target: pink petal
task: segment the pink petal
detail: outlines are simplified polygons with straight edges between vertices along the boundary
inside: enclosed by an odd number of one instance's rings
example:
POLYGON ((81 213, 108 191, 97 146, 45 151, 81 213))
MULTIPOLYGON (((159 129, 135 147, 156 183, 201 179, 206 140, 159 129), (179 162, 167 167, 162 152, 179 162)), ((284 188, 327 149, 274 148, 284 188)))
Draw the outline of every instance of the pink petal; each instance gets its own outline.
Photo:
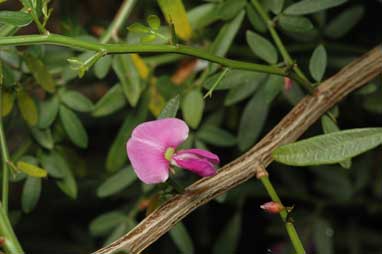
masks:
POLYGON ((166 118, 158 120, 145 122, 137 126, 132 133, 132 137, 137 138, 144 140, 153 142, 159 146, 166 148, 171 147, 175 148, 185 141, 188 136, 189 129, 185 122, 176 118, 166 118))
POLYGON ((175 165, 182 168, 192 171, 192 172, 204 177, 207 176, 211 176, 216 174, 216 170, 214 164, 219 163, 219 158, 215 154, 199 149, 188 149, 180 151, 173 156, 171 162, 175 165))
POLYGON ((165 182, 169 175, 169 162, 164 158, 164 154, 165 150, 160 146, 151 141, 147 141, 137 138, 132 137, 127 143, 126 147, 128 156, 134 170, 140 180, 147 184, 152 184, 156 183, 165 182))
POLYGON ((189 153, 197 155, 199 157, 203 157, 207 159, 214 164, 218 164, 220 161, 219 157, 215 154, 208 151, 207 150, 199 149, 193 148, 195 149, 189 149, 181 150, 176 153, 178 155, 186 153, 189 153))

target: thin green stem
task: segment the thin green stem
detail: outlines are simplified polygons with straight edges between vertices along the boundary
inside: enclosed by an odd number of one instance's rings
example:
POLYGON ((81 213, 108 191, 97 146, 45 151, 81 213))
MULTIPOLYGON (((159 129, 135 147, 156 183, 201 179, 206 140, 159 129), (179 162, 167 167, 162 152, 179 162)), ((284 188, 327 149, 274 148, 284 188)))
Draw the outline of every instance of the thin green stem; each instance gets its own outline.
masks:
MULTIPOLYGON (((280 216, 285 224, 286 230, 297 253, 298 254, 303 254, 307 253, 305 251, 302 243, 292 222, 288 219, 288 210, 284 210, 280 212, 280 216)), ((266 175, 263 176, 259 178, 261 181, 272 201, 277 202, 282 205, 282 203, 277 193, 269 179, 270 178, 266 175)))
POLYGON ((273 22, 268 14, 257 0, 252 0, 251 2, 263 20, 266 24, 271 35, 275 43, 275 44, 283 58, 285 63, 293 69, 293 70, 299 78, 300 80, 300 84, 311 93, 313 90, 311 84, 307 78, 297 65, 293 60, 288 52, 276 30, 274 27, 274 22, 273 22))
MULTIPOLYGON (((1 115, 0 118, 0 144, 2 159, 2 167, 3 171, 2 178, 2 207, 4 211, 5 214, 7 214, 8 209, 8 205, 9 183, 9 169, 8 164, 9 158, 9 154, 7 146, 3 128, 3 123, 1 115)), ((0 112, 2 112, 2 85, 0 85, 0 112)))
MULTIPOLYGON (((7 253, 12 254, 20 254, 24 253, 17 239, 7 215, 8 207, 9 183, 9 168, 8 164, 9 158, 9 154, 4 133, 3 126, 2 118, 0 115, 0 143, 2 159, 2 167, 3 171, 2 178, 3 179, 2 186, 2 201, 0 209, 0 235, 5 238, 4 248, 7 253)), ((0 112, 2 112, 2 100, 1 102, 2 94, 2 84, 0 84, 0 112)))
POLYGON ((103 35, 100 40, 101 43, 106 43, 110 41, 112 37, 115 37, 120 29, 124 24, 129 16, 132 10, 137 2, 137 0, 125 0, 122 4, 119 10, 115 16, 112 22, 106 31, 103 35))
MULTIPOLYGON (((219 57, 204 50, 181 45, 130 45, 125 43, 105 44, 97 42, 92 42, 55 34, 48 34, 46 35, 33 35, 13 36, 0 38, 0 46, 16 46, 38 44, 46 44, 62 46, 81 50, 102 51, 108 54, 137 53, 173 53, 191 56, 217 63, 232 69, 240 69, 274 74, 283 76, 287 76, 286 70, 278 67, 252 63, 228 59, 223 57, 219 57)), ((300 77, 294 77, 295 81, 299 82, 301 81, 300 77)))

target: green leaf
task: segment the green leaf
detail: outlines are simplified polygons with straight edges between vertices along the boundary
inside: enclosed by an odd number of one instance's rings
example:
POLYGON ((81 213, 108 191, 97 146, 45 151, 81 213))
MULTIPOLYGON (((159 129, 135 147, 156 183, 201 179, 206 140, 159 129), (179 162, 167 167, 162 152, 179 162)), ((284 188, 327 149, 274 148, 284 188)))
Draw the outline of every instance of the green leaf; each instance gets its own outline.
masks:
POLYGON ((317 253, 324 254, 330 254, 334 253, 333 246, 333 237, 334 231, 333 229, 327 221, 321 218, 319 218, 315 221, 313 229, 313 233, 314 245, 315 243, 317 253))
POLYGON ((126 152, 126 147, 125 149, 126 142, 130 136, 132 131, 137 125, 145 120, 148 112, 147 107, 147 103, 142 102, 138 111, 139 112, 132 113, 130 112, 127 116, 117 134, 108 152, 106 162, 106 169, 109 171, 115 171, 119 169, 123 166, 127 159, 126 152))
POLYGON ((85 129, 80 120, 76 115, 76 114, 69 109, 65 106, 61 105, 59 111, 60 118, 65 131, 71 141, 76 145, 81 148, 86 148, 88 145, 88 137, 85 129))
POLYGON ((224 103, 225 106, 230 106, 239 102, 249 97, 254 93, 261 83, 262 83, 266 80, 267 76, 266 74, 262 73, 258 73, 254 72, 252 76, 251 74, 251 79, 245 80, 240 84, 236 86, 230 90, 225 98, 224 103))
POLYGON ((363 6, 359 5, 356 5, 345 10, 334 18, 326 27, 324 31, 325 35, 333 39, 337 39, 342 37, 348 33, 356 24, 358 24, 364 15, 365 11, 363 6))
POLYGON ((54 159, 55 159, 55 163, 57 167, 62 172, 63 176, 62 178, 57 181, 57 186, 68 196, 73 199, 76 199, 78 191, 76 182, 72 172, 70 169, 66 159, 60 154, 56 152, 54 159))
POLYGON ((19 27, 22 27, 27 25, 31 23, 32 22, 32 18, 30 14, 20 11, 10 11, 2 10, 4 11, 0 11, 0 24, 4 24, 11 25, 19 27))
POLYGON ((236 138, 230 133, 224 130, 214 126, 208 125, 204 125, 206 126, 201 127, 199 131, 197 133, 197 138, 208 144, 209 144, 221 147, 228 147, 236 145, 236 138))
POLYGON ((29 53, 24 53, 23 57, 28 68, 31 72, 37 83, 46 91, 51 93, 55 91, 55 87, 56 85, 51 74, 49 72, 46 66, 41 60, 37 58, 33 55, 29 53))
POLYGON ((180 253, 186 254, 190 254, 194 253, 194 249, 191 237, 190 237, 186 228, 181 222, 178 222, 169 232, 169 233, 172 239, 178 248, 180 253))
POLYGON ((93 220, 91 222, 89 228, 89 230, 92 236, 103 236, 107 234, 114 229, 114 228, 123 223, 127 220, 127 216, 123 213, 120 211, 113 211, 111 212, 105 213, 97 217, 93 220))
POLYGON ((146 35, 141 37, 141 40, 140 38, 141 43, 149 43, 155 40, 157 37, 155 34, 148 34, 146 35))
POLYGON ((203 99, 203 96, 200 90, 193 90, 186 94, 186 95, 182 101, 182 106, 181 104, 182 109, 183 117, 187 124, 191 126, 192 128, 196 129, 200 123, 201 119, 202 119, 205 103, 203 99))
POLYGON ((248 18, 251 24, 255 30, 259 32, 264 33, 267 31, 267 27, 262 18, 251 4, 247 4, 246 11, 248 18))
POLYGON ((310 59, 309 65, 309 69, 312 76, 317 82, 321 81, 325 72, 327 64, 327 54, 325 49, 323 45, 319 45, 314 51, 310 59))
POLYGON ((229 20, 233 18, 244 8, 246 4, 246 0, 239 0, 231 1, 227 0, 229 1, 225 1, 218 5, 216 12, 219 18, 223 20, 229 20))
POLYGON ((56 152, 51 152, 47 153, 43 152, 39 154, 39 159, 43 168, 47 171, 50 176, 57 178, 63 178, 65 175, 65 168, 63 171, 62 168, 66 166, 64 165, 63 167, 62 157, 56 152))
MULTIPOLYGON (((217 87, 214 88, 214 90, 225 90, 234 88, 238 86, 245 86, 248 84, 252 84, 254 79, 255 80, 263 80, 266 74, 257 72, 242 70, 231 70, 226 74, 217 87)), ((211 89, 213 85, 221 74, 221 72, 219 72, 207 78, 203 85, 203 87, 207 89, 211 89)))
POLYGON ((129 28, 127 28, 130 32, 137 33, 148 33, 150 32, 150 28, 149 28, 144 25, 140 23, 134 23, 131 25, 127 27, 129 28))
POLYGON ((16 166, 18 170, 32 177, 41 178, 41 177, 45 177, 47 176, 47 172, 46 170, 32 164, 22 161, 18 161, 16 166))
POLYGON ((356 156, 362 153, 372 149, 378 146, 382 143, 382 128, 362 128, 360 129, 352 129, 328 134, 320 135, 290 144, 282 146, 274 150, 272 154, 273 158, 277 161, 288 165, 297 166, 305 166, 327 164, 334 164, 356 156))
POLYGON ((202 4, 197 6, 189 11, 188 11, 187 15, 191 26, 193 30, 197 30, 201 29, 218 20, 220 18, 219 17, 216 12, 216 5, 211 3, 206 3, 208 4, 202 4))
POLYGON ((24 185, 21 198, 21 203, 22 209, 25 213, 29 213, 34 209, 37 204, 40 197, 41 191, 41 179, 29 176, 26 180, 24 184, 24 185))
POLYGON ((311 21, 307 18, 300 16, 296 16, 280 15, 279 20, 278 18, 278 23, 282 29, 288 32, 297 33, 305 33, 310 31, 314 29, 314 27, 311 21))
POLYGON ((151 15, 147 17, 147 23, 149 24, 150 28, 152 28, 154 30, 158 30, 160 26, 161 23, 159 17, 156 15, 151 15))
POLYGON ((282 76, 274 75, 269 75, 269 77, 266 81, 264 85, 265 101, 266 104, 270 104, 283 89, 283 78, 282 76))
POLYGON ((66 90, 66 89, 61 91, 59 95, 62 102, 67 106, 76 111, 83 112, 88 112, 92 111, 93 107, 93 103, 86 97, 84 96, 80 93, 76 91, 70 90, 66 90))
POLYGON ((128 217, 125 223, 122 223, 116 227, 114 229, 111 233, 106 239, 104 243, 104 246, 109 245, 121 237, 133 228, 137 224, 133 219, 128 217))
POLYGON ((51 131, 50 129, 43 129, 35 128, 31 128, 31 133, 33 137, 37 142, 39 144, 43 147, 47 149, 53 149, 54 146, 54 142, 51 131))
POLYGON ((97 192, 97 196, 101 198, 107 197, 117 193, 131 185, 137 178, 137 177, 131 166, 126 168, 122 169, 115 174, 109 178, 98 187, 97 192))
POLYGON ((228 23, 225 24, 220 30, 218 34, 213 42, 208 50, 212 53, 219 56, 223 56, 226 54, 234 39, 241 26, 245 13, 244 11, 241 11, 233 20, 228 23))
POLYGON ((1 96, 1 111, 2 109, 1 116, 3 117, 8 115, 12 110, 14 105, 14 101, 15 99, 14 94, 7 91, 3 89, 1 96))
POLYGON ((177 36, 183 40, 189 40, 192 36, 192 29, 190 25, 184 5, 182 0, 157 0, 157 2, 164 15, 168 24, 172 23, 174 26, 175 31, 177 36))
POLYGON ((106 116, 111 114, 126 106, 127 101, 125 95, 124 95, 120 84, 119 83, 115 85, 96 103, 97 104, 93 107, 92 116, 97 117, 106 116))
POLYGON ((282 11, 284 4, 284 0, 267 0, 265 3, 265 4, 273 13, 277 15, 278 14, 282 11))
MULTIPOLYGON (((327 115, 323 115, 321 118, 321 123, 324 133, 326 134, 340 131, 340 130, 336 123, 329 117, 327 115)), ((351 167, 351 163, 352 165, 351 159, 347 159, 344 161, 340 162, 340 165, 344 168, 348 169, 351 167)))
POLYGON ((265 86, 263 86, 252 98, 245 107, 242 115, 240 121, 238 135, 238 144, 241 151, 244 151, 250 148, 255 142, 258 138, 265 124, 268 115, 269 109, 269 105, 267 102, 267 97, 265 93, 265 86))
POLYGON ((230 253, 237 253, 237 248, 241 230, 241 225, 242 221, 240 212, 236 212, 234 215, 226 225, 222 232, 219 234, 218 238, 214 244, 213 253, 212 251, 213 254, 230 253))
POLYGON ((118 55, 114 56, 112 65, 115 72, 118 77, 122 87, 122 89, 127 99, 131 106, 135 107, 139 99, 141 91, 140 80, 139 75, 131 59, 131 56, 127 55, 118 55))
POLYGON ((105 78, 109 71, 111 67, 112 61, 112 56, 110 55, 106 55, 97 61, 94 65, 94 72, 95 76, 99 79, 101 79, 105 78))
POLYGON ((169 118, 176 117, 176 115, 179 109, 180 101, 180 97, 181 96, 177 95, 176 96, 168 101, 162 110, 158 117, 158 119, 169 118))
POLYGON ((33 100, 24 90, 19 90, 17 93, 17 97, 18 107, 23 118, 26 121, 29 126, 34 126, 36 125, 38 121, 38 117, 37 108, 34 101, 33 100))
POLYGON ((40 105, 39 106, 39 118, 38 127, 44 129, 50 127, 56 118, 59 110, 59 102, 58 97, 54 96, 44 101, 39 101, 40 105))
POLYGON ((321 11, 326 9, 336 7, 348 1, 346 0, 302 0, 288 7, 284 12, 285 14, 292 15, 302 15, 314 13, 321 11))
POLYGON ((254 53, 256 55, 263 60, 271 64, 276 64, 278 60, 278 56, 277 51, 271 42, 270 42, 266 39, 258 34, 255 33, 251 31, 247 31, 246 34, 246 39, 249 46, 254 53))

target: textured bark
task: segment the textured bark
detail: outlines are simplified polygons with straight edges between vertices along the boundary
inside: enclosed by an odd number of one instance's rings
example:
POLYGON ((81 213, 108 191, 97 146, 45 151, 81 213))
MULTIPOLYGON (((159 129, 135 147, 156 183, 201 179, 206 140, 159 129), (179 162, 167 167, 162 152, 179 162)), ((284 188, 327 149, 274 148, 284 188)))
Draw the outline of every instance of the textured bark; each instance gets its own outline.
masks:
POLYGON ((382 72, 382 47, 379 46, 348 65, 335 75, 324 82, 315 90, 313 95, 309 95, 305 97, 258 143, 249 151, 222 168, 217 175, 209 178, 204 178, 187 187, 184 193, 173 197, 153 212, 128 233, 109 245, 92 254, 108 254, 118 250, 126 250, 130 253, 139 253, 168 231, 177 223, 195 209, 256 175, 256 166, 267 167, 272 161, 271 153, 278 146, 295 141, 299 137, 323 114, 344 98, 348 94, 366 83, 382 72))

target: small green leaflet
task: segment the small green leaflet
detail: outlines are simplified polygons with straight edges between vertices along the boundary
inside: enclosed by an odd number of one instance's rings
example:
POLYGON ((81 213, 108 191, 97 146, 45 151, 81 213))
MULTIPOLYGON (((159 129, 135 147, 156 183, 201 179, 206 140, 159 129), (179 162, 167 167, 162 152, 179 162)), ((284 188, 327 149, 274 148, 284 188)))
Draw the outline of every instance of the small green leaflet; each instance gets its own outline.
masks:
POLYGON ((346 2, 348 0, 303 0, 289 6, 284 12, 285 14, 292 15, 303 15, 308 14, 315 13, 319 11, 338 6, 346 2))
POLYGON ((319 45, 314 51, 311 58, 310 57, 309 68, 310 72, 313 78, 318 82, 322 80, 327 64, 327 54, 325 49, 323 45, 319 45))
POLYGON ((72 142, 76 145, 81 148, 86 148, 88 145, 88 136, 86 130, 80 120, 76 115, 75 113, 65 106, 61 105, 59 110, 59 114, 61 121, 62 124, 66 133, 72 142))
POLYGON ((188 254, 192 254, 194 253, 194 249, 192 241, 185 226, 180 222, 174 226, 169 232, 171 237, 176 245, 180 251, 180 253, 188 254))
POLYGON ((31 23, 32 22, 32 18, 30 14, 24 12, 18 11, 7 11, 3 10, 5 11, 0 11, 0 23, 3 24, 11 25, 19 27, 22 27, 27 25, 31 23))
POLYGON ((203 115, 203 114, 205 103, 203 99, 203 96, 200 90, 192 90, 183 98, 181 108, 182 106, 183 117, 185 121, 189 124, 189 126, 195 129, 198 127, 203 115))
POLYGON ((41 180, 42 179, 29 176, 25 182, 24 185, 22 193, 21 200, 22 210, 26 213, 28 213, 32 211, 35 207, 40 197, 41 191, 41 180))
POLYGON ((314 29, 314 27, 311 21, 307 18, 300 16, 299 16, 280 15, 278 21, 279 26, 284 30, 288 32, 297 33, 305 33, 310 31, 314 29))
POLYGON ((104 182, 101 184, 97 190, 97 196, 101 198, 105 197, 110 196, 119 192, 133 183, 137 178, 137 177, 132 168, 133 167, 128 167, 121 170, 109 178, 104 182))
POLYGON ((338 15, 332 20, 330 22, 325 28, 324 32, 326 36, 333 39, 337 39, 345 35, 361 20, 364 15, 365 11, 363 6, 359 5, 357 5, 347 9, 338 15))
POLYGON ((353 129, 326 134, 317 136, 293 143, 281 146, 273 151, 272 155, 275 160, 284 164, 295 166, 307 166, 338 163, 372 149, 382 144, 382 128, 363 128, 359 129, 353 129))
POLYGON ((272 45, 272 43, 263 37, 258 34, 251 31, 246 31, 246 36, 247 42, 250 48, 254 53, 257 56, 263 60, 270 64, 276 64, 278 59, 278 56, 276 48, 272 45))
POLYGON ((120 211, 114 211, 102 214, 91 221, 89 228, 89 230, 92 236, 102 236, 107 234, 111 231, 116 227, 121 224, 127 220, 127 215, 120 211))
POLYGON ((175 97, 169 100, 162 110, 158 117, 158 119, 175 117, 179 109, 180 101, 180 97, 181 96, 177 95, 175 97))
POLYGON ((118 83, 108 90, 108 92, 97 102, 93 108, 92 115, 92 116, 96 117, 100 117, 109 115, 119 110, 124 107, 127 103, 127 101, 120 84, 118 83))

